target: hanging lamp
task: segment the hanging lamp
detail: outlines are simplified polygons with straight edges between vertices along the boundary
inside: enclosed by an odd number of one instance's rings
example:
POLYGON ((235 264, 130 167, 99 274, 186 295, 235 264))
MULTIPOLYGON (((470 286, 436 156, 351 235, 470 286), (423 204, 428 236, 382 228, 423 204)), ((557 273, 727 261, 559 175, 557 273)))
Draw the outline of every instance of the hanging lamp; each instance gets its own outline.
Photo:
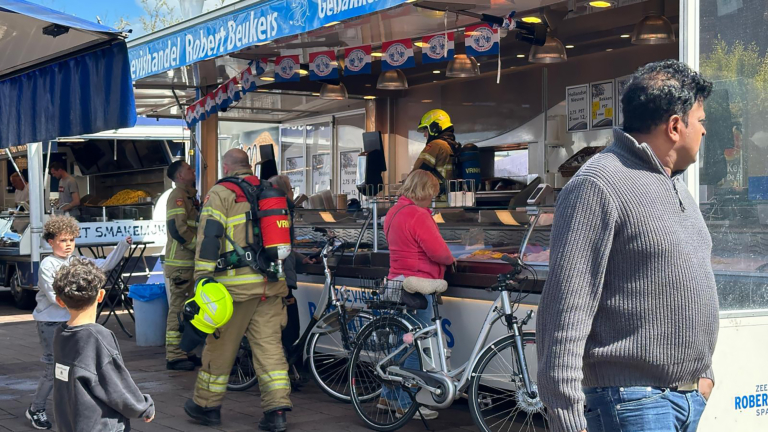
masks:
POLYGON ((636 24, 631 40, 632 44, 645 45, 649 45, 675 43, 676 41, 674 30, 669 20, 663 16, 665 8, 664 0, 655 0, 650 2, 650 6, 648 12, 644 18, 636 24))
POLYGON ((565 48, 560 40, 550 35, 547 35, 546 40, 543 46, 532 45, 529 55, 529 62, 534 63, 542 63, 546 64, 555 63, 559 63, 567 61, 567 56, 565 48))
POLYGON ((446 77, 453 78, 463 78, 479 76, 480 75, 479 64, 475 58, 464 54, 456 54, 453 59, 449 61, 446 71, 446 77))
POLYGON ((343 100, 348 99, 348 93, 343 83, 339 83, 339 85, 335 85, 324 83, 321 89, 319 96, 320 99, 329 100, 343 100))
POLYGON ((403 90, 408 89, 408 83, 405 75, 400 69, 384 71, 379 77, 376 88, 382 90, 403 90))

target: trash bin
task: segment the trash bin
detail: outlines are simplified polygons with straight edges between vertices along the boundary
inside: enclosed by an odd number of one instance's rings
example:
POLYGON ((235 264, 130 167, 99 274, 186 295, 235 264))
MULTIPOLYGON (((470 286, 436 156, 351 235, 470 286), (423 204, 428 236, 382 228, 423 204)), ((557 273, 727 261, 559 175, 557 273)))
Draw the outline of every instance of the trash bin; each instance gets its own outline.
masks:
POLYGON ((168 310, 168 303, 165 291, 165 284, 161 283, 154 284, 136 284, 130 286, 128 297, 134 299, 135 324, 136 342, 138 346, 165 346, 166 325, 168 310))

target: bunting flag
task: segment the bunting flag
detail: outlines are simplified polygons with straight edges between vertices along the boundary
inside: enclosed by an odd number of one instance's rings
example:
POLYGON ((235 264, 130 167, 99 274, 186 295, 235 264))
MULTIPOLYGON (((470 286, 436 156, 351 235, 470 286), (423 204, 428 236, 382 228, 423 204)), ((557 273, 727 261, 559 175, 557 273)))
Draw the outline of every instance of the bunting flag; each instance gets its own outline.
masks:
POLYGON ((204 107, 207 117, 217 113, 219 110, 215 100, 214 93, 210 93, 205 96, 204 101, 204 107))
POLYGON ((386 71, 390 70, 399 69, 411 68, 416 66, 415 61, 412 42, 410 38, 392 41, 382 43, 382 71, 386 71))
POLYGON ((356 75, 371 74, 371 48, 370 44, 365 46, 361 46, 349 48, 346 48, 344 53, 345 57, 344 70, 345 75, 356 75))
POLYGON ((205 99, 200 99, 191 105, 186 109, 185 118, 186 122, 190 127, 196 124, 197 122, 205 120, 207 117, 204 107, 204 103, 205 99))
POLYGON ((309 64, 310 80, 316 81, 316 80, 339 79, 338 63, 335 51, 332 50, 311 53, 309 57, 309 64))
POLYGON ((473 57, 495 55, 499 55, 499 45, 500 41, 499 36, 498 29, 493 29, 489 24, 482 24, 477 26, 467 27, 465 33, 465 39, 466 55, 473 57))
POLYGON ((454 34, 452 30, 451 32, 429 35, 422 38, 422 63, 424 64, 451 61, 454 57, 454 34))
POLYGON ((293 82, 301 80, 299 71, 300 67, 299 55, 291 55, 287 56, 277 57, 275 61, 275 82, 293 82))

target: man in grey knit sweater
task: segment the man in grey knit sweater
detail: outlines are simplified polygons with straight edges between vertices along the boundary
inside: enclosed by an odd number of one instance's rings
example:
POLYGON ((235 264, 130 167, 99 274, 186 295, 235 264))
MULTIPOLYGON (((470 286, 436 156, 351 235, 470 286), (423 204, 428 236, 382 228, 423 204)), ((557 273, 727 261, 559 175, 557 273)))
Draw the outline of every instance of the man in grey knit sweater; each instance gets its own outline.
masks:
POLYGON ((718 303, 715 281, 710 262, 711 237, 695 200, 688 191, 681 175, 695 161, 705 129, 703 104, 713 85, 681 62, 669 60, 643 66, 634 74, 622 95, 624 130, 614 130, 614 143, 587 163, 566 186, 558 197, 553 227, 550 272, 541 299, 537 321, 538 387, 549 414, 553 432, 674 431, 695 431, 706 403, 702 393, 707 396, 714 385, 711 364, 718 331, 718 303))

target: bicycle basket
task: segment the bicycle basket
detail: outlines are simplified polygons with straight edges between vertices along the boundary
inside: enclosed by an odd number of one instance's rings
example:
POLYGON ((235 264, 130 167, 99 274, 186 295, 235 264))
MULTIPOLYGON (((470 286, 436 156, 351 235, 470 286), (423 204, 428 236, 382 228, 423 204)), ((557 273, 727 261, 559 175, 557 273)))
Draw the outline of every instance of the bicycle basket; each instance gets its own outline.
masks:
POLYGON ((410 310, 415 309, 426 309, 428 305, 427 299, 423 294, 417 293, 410 293, 404 290, 402 286, 402 281, 389 280, 385 279, 361 279, 361 287, 370 291, 370 299, 366 303, 368 308, 374 310, 390 310, 392 311, 406 309, 410 310))

